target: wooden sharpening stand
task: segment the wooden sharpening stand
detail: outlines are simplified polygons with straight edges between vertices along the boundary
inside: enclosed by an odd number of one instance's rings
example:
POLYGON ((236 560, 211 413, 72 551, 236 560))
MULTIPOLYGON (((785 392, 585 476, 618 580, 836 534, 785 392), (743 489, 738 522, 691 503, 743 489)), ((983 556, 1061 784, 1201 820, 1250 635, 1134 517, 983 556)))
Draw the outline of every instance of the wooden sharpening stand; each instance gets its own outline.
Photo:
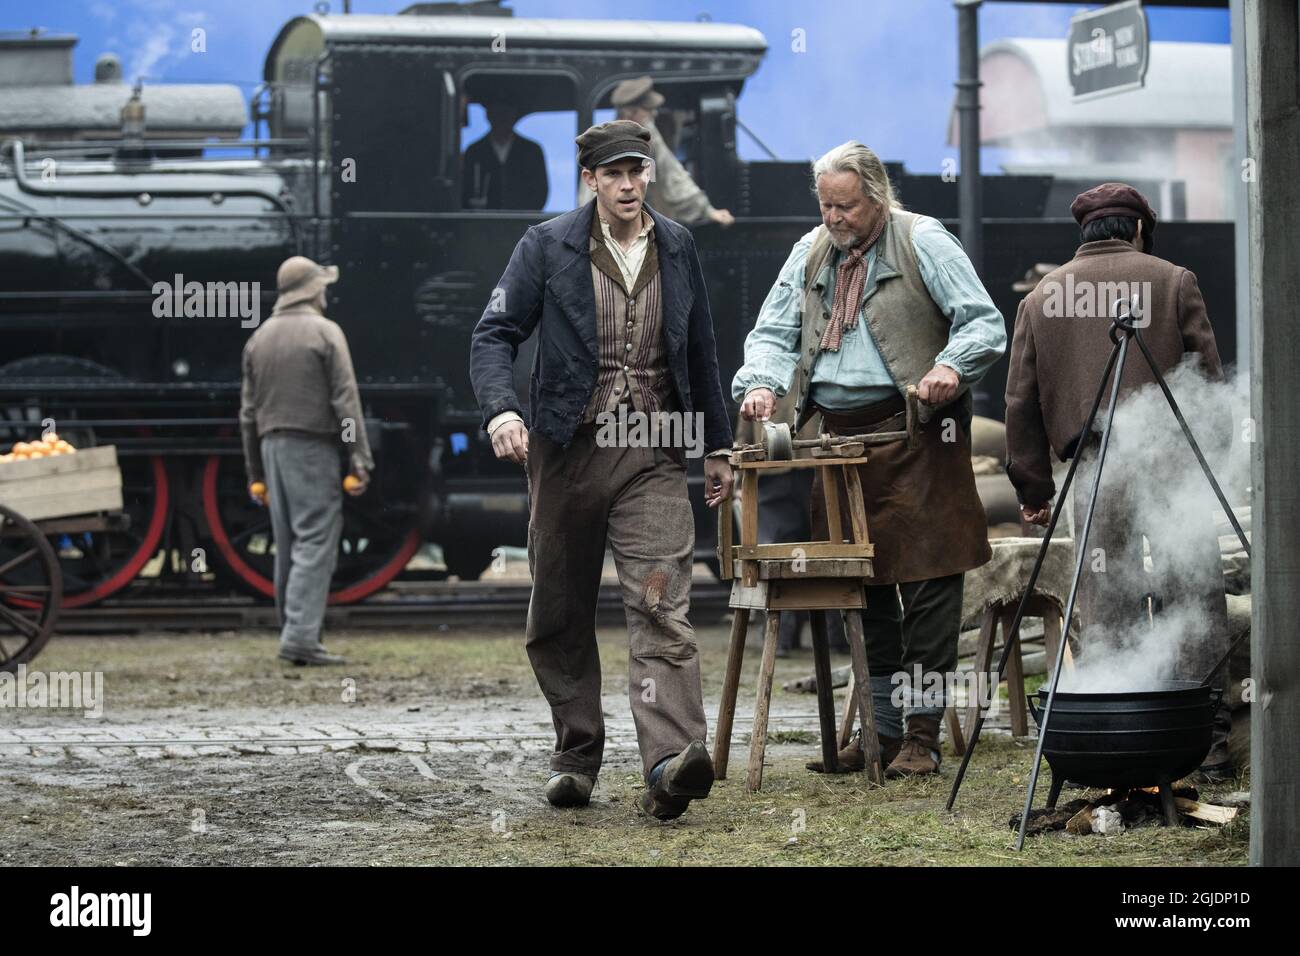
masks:
POLYGON ((750 791, 760 790, 781 612, 810 610, 823 760, 828 773, 837 769, 838 741, 828 638, 822 611, 845 612, 845 629, 855 678, 846 707, 856 707, 861 720, 868 778, 883 783, 875 723, 871 703, 861 611, 865 605, 864 579, 871 576, 874 550, 869 540, 861 483, 855 467, 867 462, 865 443, 848 441, 813 450, 815 457, 772 461, 759 445, 734 449, 729 460, 738 473, 740 496, 740 543, 735 543, 732 509, 725 504, 719 510, 719 555, 721 578, 734 580, 729 605, 734 610, 721 703, 717 724, 714 755, 715 777, 725 779, 749 615, 754 609, 767 611, 746 785, 750 791), (820 468, 830 532, 829 541, 758 544, 758 481, 765 471, 790 468, 820 468), (841 509, 848 509, 853 540, 842 540, 841 509), (834 480, 838 471, 843 485, 834 480))

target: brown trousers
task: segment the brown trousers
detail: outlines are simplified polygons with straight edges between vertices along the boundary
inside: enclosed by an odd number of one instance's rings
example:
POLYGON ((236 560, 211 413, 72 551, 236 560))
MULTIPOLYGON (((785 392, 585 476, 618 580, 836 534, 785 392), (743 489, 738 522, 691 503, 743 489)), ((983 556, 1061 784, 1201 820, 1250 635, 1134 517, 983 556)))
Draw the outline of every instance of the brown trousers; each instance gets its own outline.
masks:
POLYGON ((530 515, 528 550, 533 586, 527 624, 527 651, 541 689, 551 707, 557 738, 551 770, 597 775, 601 765, 604 743, 600 668, 595 629, 596 608, 607 543, 613 553, 622 590, 629 636, 629 697, 645 772, 707 734, 694 632, 687 618, 694 547, 694 525, 682 452, 674 449, 599 447, 592 424, 581 425, 567 448, 530 431, 528 465, 530 515))

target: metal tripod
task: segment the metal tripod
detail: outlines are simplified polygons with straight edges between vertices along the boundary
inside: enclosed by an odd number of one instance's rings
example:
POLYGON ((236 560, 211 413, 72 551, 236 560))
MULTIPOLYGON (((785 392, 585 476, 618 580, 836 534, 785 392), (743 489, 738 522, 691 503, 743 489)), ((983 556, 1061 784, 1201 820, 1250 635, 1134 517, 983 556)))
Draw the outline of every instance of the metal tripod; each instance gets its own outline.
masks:
MULTIPOLYGON (((1241 542, 1246 554, 1250 556, 1250 544, 1138 328, 1134 324, 1129 301, 1117 302, 1109 333, 1113 345, 1080 439, 1091 432, 1103 396, 1110 381, 1110 397, 1085 518, 1076 546, 1076 566, 1064 616, 1066 638, 1060 642, 1051 672, 1050 689, 1040 720, 1035 757, 1016 842, 1016 850, 1022 849, 1041 764, 1044 744, 1060 677, 1069 630, 1087 551, 1086 547, 1094 516, 1102 474, 1118 401, 1119 390, 1130 342, 1135 340, 1197 460, 1241 542)), ((1037 557, 1008 634, 1016 635, 1041 571, 1053 534, 1066 503, 1080 457, 1076 449, 1060 490, 1037 557)), ((982 709, 977 715, 963 758, 946 805, 951 810, 978 741, 985 717, 982 709)), ((1226 663, 1248 632, 1243 632, 1201 683, 1209 683, 1226 663)), ((1008 639, 1004 644, 998 663, 996 687, 1002 679, 1014 642, 1008 639)))

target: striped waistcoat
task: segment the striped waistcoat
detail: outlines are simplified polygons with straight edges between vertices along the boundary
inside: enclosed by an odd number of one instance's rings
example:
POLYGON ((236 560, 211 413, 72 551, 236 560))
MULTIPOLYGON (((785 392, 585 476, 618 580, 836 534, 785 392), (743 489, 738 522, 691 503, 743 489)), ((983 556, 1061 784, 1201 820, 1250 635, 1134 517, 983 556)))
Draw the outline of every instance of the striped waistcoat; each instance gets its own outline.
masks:
POLYGON ((603 240, 598 216, 594 215, 590 246, 596 315, 598 366, 595 390, 587 406, 584 421, 591 422, 602 412, 615 411, 620 404, 628 404, 635 410, 649 413, 679 410, 664 347, 662 315, 662 286, 654 229, 648 233, 649 243, 642 266, 631 289, 626 288, 622 273, 603 240))

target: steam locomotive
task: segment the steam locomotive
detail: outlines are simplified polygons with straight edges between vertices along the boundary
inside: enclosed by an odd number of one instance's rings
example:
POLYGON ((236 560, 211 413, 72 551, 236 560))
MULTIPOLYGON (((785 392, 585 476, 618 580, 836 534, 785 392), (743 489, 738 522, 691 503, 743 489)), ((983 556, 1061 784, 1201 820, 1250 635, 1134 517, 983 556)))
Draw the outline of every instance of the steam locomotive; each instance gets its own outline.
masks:
MULTIPOLYGON (((362 601, 399 575, 425 540, 440 543, 448 573, 474 579, 487 567, 495 547, 525 542, 527 513, 523 475, 495 458, 482 430, 466 367, 470 334, 516 241, 543 213, 461 208, 461 154, 466 105, 506 99, 527 113, 571 114, 575 134, 590 125, 623 79, 650 73, 680 131, 679 153, 716 205, 738 216, 733 228, 700 227, 696 238, 711 301, 724 380, 742 361, 744 336, 792 243, 817 222, 805 163, 739 159, 736 99, 767 51, 763 34, 746 26, 706 23, 514 19, 493 0, 462 4, 417 4, 396 15, 311 15, 286 22, 267 53, 263 80, 247 107, 239 89, 224 85, 127 87, 113 61, 100 62, 94 85, 71 85, 70 37, 0 38, 0 82, 7 69, 22 75, 0 90, 0 393, 0 443, 31 439, 51 422, 78 447, 111 443, 119 448, 129 529, 58 539, 68 606, 89 606, 136 582, 222 580, 254 594, 272 595, 272 545, 266 513, 248 501, 237 427, 241 348, 252 327, 271 312, 277 264, 297 252, 341 267, 328 312, 348 334, 378 468, 368 494, 345 502, 345 528, 331 602, 362 601), (249 118, 255 138, 236 141, 249 118)), ((1003 176, 985 182, 985 282, 1004 315, 1015 315, 1014 283, 1036 262, 1069 259, 1078 233, 1055 204, 1051 177, 1003 176)), ((1173 223, 1161 224, 1162 249, 1197 272, 1224 351, 1232 352, 1232 275, 1213 268, 1231 247, 1231 224, 1173 223)), ((956 185, 890 166, 906 206, 956 223, 956 185)), ((712 557, 713 519, 703 505, 696 462, 697 556, 712 557)), ((1000 418, 1003 369, 997 369, 977 394, 977 411, 1000 418)), ((525 401, 531 349, 517 361, 517 388, 525 401)))

